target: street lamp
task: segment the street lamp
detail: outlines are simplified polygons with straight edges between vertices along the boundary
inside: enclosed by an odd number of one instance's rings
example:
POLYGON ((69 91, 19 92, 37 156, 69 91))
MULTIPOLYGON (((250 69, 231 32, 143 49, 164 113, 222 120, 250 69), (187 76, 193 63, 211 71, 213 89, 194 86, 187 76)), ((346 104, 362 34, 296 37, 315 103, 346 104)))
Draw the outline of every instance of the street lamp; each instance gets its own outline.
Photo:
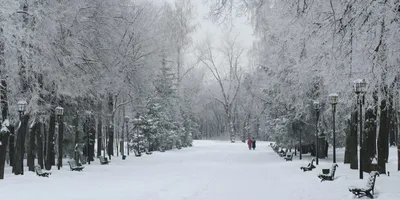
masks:
POLYGON ((126 145, 127 149, 127 154, 129 157, 129 148, 128 143, 129 145, 128 131, 129 133, 128 129, 128 125, 130 118, 127 116, 125 116, 126 131, 126 135, 127 143, 126 145))
POLYGON ((329 95, 329 101, 332 106, 333 122, 333 163, 336 163, 336 141, 335 124, 335 117, 336 109, 336 105, 338 101, 338 95, 337 93, 333 93, 329 95))
POLYGON ((20 117, 19 115, 21 121, 22 117, 23 116, 26 109, 27 102, 23 100, 22 101, 18 101, 17 103, 18 107, 18 111, 20 115, 20 117))
POLYGON ((366 86, 367 84, 365 79, 358 79, 353 82, 353 89, 357 96, 357 102, 359 105, 359 114, 360 112, 359 119, 360 124, 359 141, 360 148, 359 167, 359 175, 360 179, 363 179, 363 167, 362 163, 363 157, 362 136, 363 131, 362 128, 362 106, 364 103, 364 99, 366 91, 366 86))
POLYGON ((15 153, 16 157, 14 162, 14 166, 15 168, 14 173, 17 175, 21 174, 22 176, 24 173, 23 162, 24 142, 24 134, 26 134, 25 131, 25 126, 24 122, 25 120, 23 119, 24 113, 26 109, 27 102, 23 100, 17 102, 19 115, 20 121, 21 124, 19 130, 18 128, 17 145, 16 143, 17 147, 15 153))
POLYGON ((320 105, 318 101, 314 101, 313 103, 315 111, 316 111, 316 146, 315 144, 316 148, 315 150, 316 158, 316 164, 317 166, 319 162, 318 149, 318 123, 319 119, 320 105))
POLYGON ((65 110, 61 107, 59 106, 55 108, 55 113, 57 117, 58 115, 58 124, 59 122, 58 129, 59 132, 58 137, 58 153, 59 151, 58 160, 58 169, 59 171, 62 166, 62 154, 63 156, 62 150, 63 132, 63 125, 62 118, 64 111, 65 110))

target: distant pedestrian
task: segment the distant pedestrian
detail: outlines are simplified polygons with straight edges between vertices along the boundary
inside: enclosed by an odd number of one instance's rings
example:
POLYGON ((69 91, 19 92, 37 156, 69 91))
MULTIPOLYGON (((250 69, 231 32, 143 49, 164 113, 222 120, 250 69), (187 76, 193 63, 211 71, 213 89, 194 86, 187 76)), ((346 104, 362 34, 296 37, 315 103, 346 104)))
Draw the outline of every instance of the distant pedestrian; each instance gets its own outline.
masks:
POLYGON ((249 150, 251 150, 253 141, 249 138, 247 143, 248 145, 249 150))
POLYGON ((253 136, 252 141, 252 149, 255 150, 256 146, 256 141, 253 136))

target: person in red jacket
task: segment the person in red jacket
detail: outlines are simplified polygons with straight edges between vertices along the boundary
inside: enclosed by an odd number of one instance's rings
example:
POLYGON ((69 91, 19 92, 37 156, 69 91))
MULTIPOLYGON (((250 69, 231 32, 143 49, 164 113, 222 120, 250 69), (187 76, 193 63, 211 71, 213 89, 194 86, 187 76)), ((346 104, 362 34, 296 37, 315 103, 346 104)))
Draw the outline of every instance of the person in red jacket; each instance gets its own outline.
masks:
POLYGON ((247 142, 249 150, 251 150, 253 141, 251 141, 253 140, 249 138, 247 142))

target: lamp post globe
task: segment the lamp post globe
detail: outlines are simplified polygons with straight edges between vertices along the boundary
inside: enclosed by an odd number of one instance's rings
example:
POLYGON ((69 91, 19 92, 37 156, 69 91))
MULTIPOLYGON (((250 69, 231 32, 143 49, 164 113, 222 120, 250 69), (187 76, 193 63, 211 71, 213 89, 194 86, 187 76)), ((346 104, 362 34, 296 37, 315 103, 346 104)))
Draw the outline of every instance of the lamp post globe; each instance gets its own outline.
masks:
POLYGON ((332 93, 327 97, 329 97, 329 101, 331 105, 336 105, 338 102, 338 94, 336 93, 332 93))
POLYGON ((356 79, 353 83, 353 90, 357 95, 360 94, 364 94, 366 93, 367 85, 366 80, 364 79, 356 79))
POLYGON ((20 119, 24 113, 26 109, 27 102, 24 100, 19 101, 17 103, 18 107, 18 111, 20 114, 20 119))
POLYGON ((55 114, 58 116, 63 116, 64 108, 59 106, 55 108, 55 114))
POLYGON ((319 111, 320 107, 320 103, 317 101, 315 101, 313 102, 314 108, 316 111, 319 111))
POLYGON ((124 119, 126 123, 128 123, 130 119, 130 117, 129 116, 125 116, 124 119))

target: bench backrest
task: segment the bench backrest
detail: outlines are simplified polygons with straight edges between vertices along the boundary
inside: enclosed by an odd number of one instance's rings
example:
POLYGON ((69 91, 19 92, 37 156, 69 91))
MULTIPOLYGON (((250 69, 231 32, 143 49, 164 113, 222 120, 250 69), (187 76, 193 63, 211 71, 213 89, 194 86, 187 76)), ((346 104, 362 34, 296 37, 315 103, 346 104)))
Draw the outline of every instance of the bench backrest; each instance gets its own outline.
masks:
POLYGON ((308 167, 314 166, 313 165, 314 160, 315 161, 314 157, 308 165, 308 167))
POLYGON ((370 176, 368 180, 366 188, 373 190, 374 190, 374 188, 377 174, 379 177, 379 173, 376 171, 371 171, 370 174, 370 176))
POLYGON ((102 156, 99 157, 100 161, 100 162, 105 163, 103 162, 108 162, 107 158, 106 158, 102 156))
POLYGON ((68 161, 68 162, 71 168, 76 168, 77 166, 76 162, 74 161, 76 160, 72 160, 68 161))
POLYGON ((331 171, 330 170, 330 174, 333 178, 335 175, 336 168, 339 166, 336 164, 332 164, 331 171))
POLYGON ((39 166, 35 166, 35 170, 37 174, 42 174, 43 173, 41 167, 39 166))

